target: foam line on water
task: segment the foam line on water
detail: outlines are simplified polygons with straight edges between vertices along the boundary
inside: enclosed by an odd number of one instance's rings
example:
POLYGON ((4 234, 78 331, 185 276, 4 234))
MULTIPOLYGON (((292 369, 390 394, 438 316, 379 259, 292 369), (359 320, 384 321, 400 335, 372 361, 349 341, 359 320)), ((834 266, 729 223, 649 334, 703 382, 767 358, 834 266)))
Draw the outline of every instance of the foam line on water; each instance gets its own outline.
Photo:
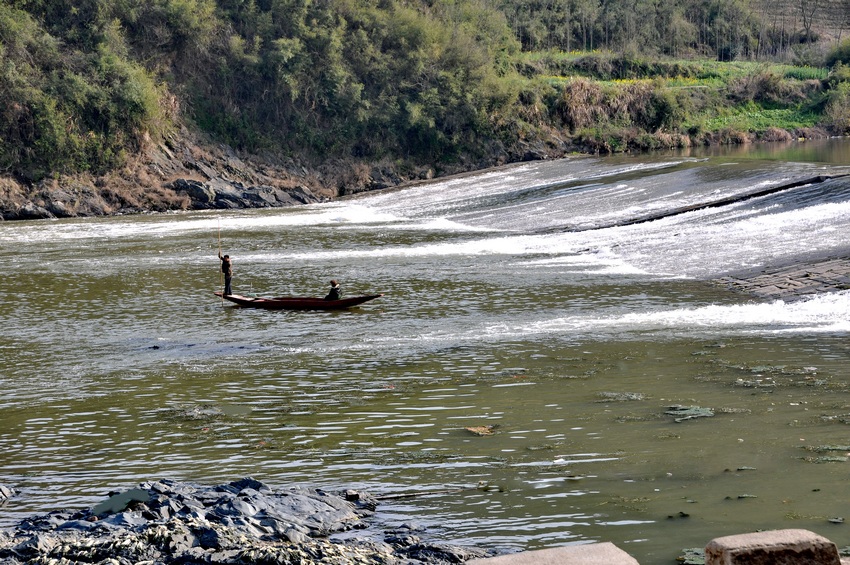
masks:
MULTIPOLYGON (((694 308, 679 308, 623 313, 612 309, 598 314, 574 315, 549 319, 520 322, 506 321, 469 329, 460 332, 437 330, 367 339, 361 343, 325 345, 320 349, 327 350, 368 349, 373 351, 392 350, 400 345, 417 348, 435 348, 482 342, 489 343, 539 337, 548 341, 562 339, 572 342, 615 335, 618 340, 663 338, 720 339, 738 336, 845 333, 850 331, 850 291, 815 296, 810 299, 787 303, 782 301, 728 305, 713 304, 694 308)), ((314 347, 307 347, 303 351, 315 351, 314 347)))
MULTIPOLYGON (((618 255, 607 248, 588 249, 586 237, 569 234, 558 236, 531 236, 525 235, 475 238, 464 241, 457 241, 407 246, 390 246, 377 248, 317 251, 289 254, 268 254, 246 259, 276 262, 287 260, 333 261, 348 258, 379 258, 383 259, 464 256, 511 256, 520 257, 529 256, 539 260, 541 255, 550 255, 553 262, 549 265, 583 267, 582 272, 588 267, 593 267, 613 273, 645 273, 642 269, 629 264, 618 255)), ((533 260, 523 264, 533 265, 533 260)))
POLYGON ((0 226, 0 243, 24 243, 94 239, 99 240, 122 239, 140 236, 152 237, 205 232, 215 235, 219 232, 262 230, 279 227, 307 227, 311 226, 392 224, 407 221, 404 217, 374 207, 352 204, 333 203, 280 209, 271 213, 259 214, 254 211, 240 211, 221 216, 202 213, 190 218, 166 214, 141 218, 134 216, 130 221, 117 221, 113 219, 93 218, 65 220, 61 222, 34 222, 26 224, 16 222, 14 226, 0 226))
POLYGON ((768 303, 749 303, 733 305, 723 305, 713 304, 701 307, 581 316, 569 316, 514 325, 503 323, 484 328, 484 334, 496 337, 525 336, 536 334, 556 334, 577 335, 616 332, 620 335, 635 334, 681 332, 692 336, 702 329, 706 335, 756 334, 850 332, 850 291, 842 291, 793 302, 776 301, 768 303))

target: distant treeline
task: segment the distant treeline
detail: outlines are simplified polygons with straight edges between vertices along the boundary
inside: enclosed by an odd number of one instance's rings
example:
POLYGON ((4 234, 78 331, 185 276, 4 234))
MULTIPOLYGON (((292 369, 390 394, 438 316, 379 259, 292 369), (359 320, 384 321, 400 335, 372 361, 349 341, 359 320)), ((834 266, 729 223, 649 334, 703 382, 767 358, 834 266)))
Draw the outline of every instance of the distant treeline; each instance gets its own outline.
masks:
MULTIPOLYGON (((602 80, 701 77, 686 60, 680 70, 661 56, 708 57, 715 60, 754 59, 780 53, 789 44, 816 40, 813 25, 778 30, 768 12, 758 13, 742 0, 399 0, 23 0, 3 0, 0 13, 0 171, 31 181, 52 175, 107 171, 122 165, 130 155, 184 121, 237 148, 281 154, 429 163, 478 158, 502 147, 536 139, 547 132, 563 129, 563 136, 588 135, 586 128, 607 127, 681 133, 696 127, 694 113, 725 105, 729 93, 710 86, 716 94, 694 96, 662 81, 651 85, 588 85, 570 80, 572 74, 602 80), (582 56, 562 56, 557 52, 579 49, 604 50, 582 56), (623 101, 604 110, 611 99, 623 101)), ((811 104, 805 111, 822 112, 845 79, 827 81, 827 71, 798 79, 786 102, 776 81, 795 76, 761 69, 772 106, 811 104)), ((849 59, 847 45, 832 50, 830 64, 849 59)), ((745 103, 762 103, 752 95, 745 103)))
POLYGON ((605 50, 647 55, 665 55, 675 57, 706 56, 718 60, 796 58, 810 56, 804 46, 814 43, 828 35, 839 40, 850 30, 850 0, 532 0, 526 1, 496 0, 498 7, 503 11, 525 50, 557 50, 570 51, 605 50))

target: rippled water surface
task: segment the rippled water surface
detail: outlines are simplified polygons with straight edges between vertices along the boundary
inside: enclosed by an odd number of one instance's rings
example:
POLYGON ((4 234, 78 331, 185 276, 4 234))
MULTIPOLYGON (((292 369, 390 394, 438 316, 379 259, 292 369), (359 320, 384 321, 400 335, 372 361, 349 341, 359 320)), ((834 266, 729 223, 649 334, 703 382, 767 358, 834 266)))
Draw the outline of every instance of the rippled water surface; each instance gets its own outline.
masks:
POLYGON ((848 533, 828 520, 846 514, 850 447, 850 291, 786 303, 755 301, 707 281, 743 269, 785 263, 807 256, 846 253, 850 214, 850 179, 837 178, 760 198, 628 226, 619 223, 820 175, 847 174, 850 143, 834 140, 828 144, 754 149, 744 153, 571 159, 521 165, 322 205, 276 210, 0 223, 0 253, 4 261, 0 389, 0 481, 21 493, 0 509, 2 525, 56 507, 94 505, 112 490, 163 477, 213 483, 251 475, 276 487, 299 484, 418 496, 388 500, 379 508, 385 522, 417 522, 448 541, 505 550, 530 549, 601 540, 614 542, 644 563, 673 563, 683 547, 700 547, 715 536, 769 528, 807 528, 848 546, 848 533), (217 257, 219 243, 234 259, 234 292, 267 295, 323 295, 330 277, 341 280, 345 294, 385 293, 382 298, 347 312, 267 312, 233 308, 211 294, 221 286, 217 257), (676 422, 673 406, 709 408, 713 415, 676 422), (465 428, 490 425, 494 434, 480 437, 465 428))

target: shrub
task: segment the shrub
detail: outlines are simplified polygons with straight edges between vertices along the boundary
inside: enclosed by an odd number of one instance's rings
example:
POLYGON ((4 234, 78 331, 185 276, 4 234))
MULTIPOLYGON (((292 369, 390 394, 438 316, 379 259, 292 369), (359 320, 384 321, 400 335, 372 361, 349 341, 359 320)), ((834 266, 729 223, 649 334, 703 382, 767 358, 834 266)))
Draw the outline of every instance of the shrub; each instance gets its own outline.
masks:
POLYGON ((803 88, 799 84, 792 81, 785 80, 783 76, 768 69, 755 74, 734 79, 730 83, 728 89, 730 97, 737 102, 757 102, 779 104, 791 104, 798 103, 806 98, 803 88))
POLYGON ((726 127, 718 131, 715 135, 716 142, 722 144, 748 144, 751 140, 747 133, 730 127, 726 127))
POLYGON ((850 39, 846 39, 840 43, 833 49, 828 54, 825 62, 828 67, 833 67, 839 62, 845 65, 850 65, 850 39))
POLYGON ((664 129, 670 131, 678 131, 688 119, 690 111, 691 99, 683 95, 677 95, 677 93, 669 89, 657 88, 653 90, 652 99, 653 118, 651 124, 651 129, 664 129))
POLYGON ((578 132, 575 137, 575 141, 593 151, 600 153, 614 153, 635 150, 641 151, 663 149, 678 149, 690 147, 696 142, 688 135, 659 132, 651 133, 628 127, 612 128, 587 128, 578 132))
POLYGON ((102 42, 97 48, 85 53, 68 47, 47 34, 29 14, 0 4, 0 36, 9 39, 0 50, 0 96, 4 101, 5 111, 0 112, 0 167, 27 180, 36 181, 46 176, 84 171, 103 172, 121 164, 128 150, 137 150, 144 136, 157 134, 167 129, 168 119, 161 109, 161 89, 142 66, 127 59, 119 27, 108 25, 102 42))
POLYGON ((561 121, 569 130, 573 131, 599 124, 605 117, 602 112, 601 103, 603 98, 601 86, 599 84, 586 79, 579 79, 566 84, 555 108, 557 115, 561 121))
POLYGON ((760 140, 766 142, 787 142, 792 140, 793 136, 786 130, 774 127, 768 127, 759 137, 760 140))
POLYGON ((783 73, 783 77, 794 79, 801 81, 815 80, 820 81, 825 80, 829 74, 829 70, 823 67, 803 66, 792 66, 785 69, 783 73))
POLYGON ((850 83, 845 82, 840 84, 834 89, 829 92, 828 99, 825 109, 825 114, 828 126, 839 134, 846 134, 850 133, 850 83))
POLYGON ((829 83, 832 88, 843 82, 850 82, 850 65, 846 65, 839 60, 832 68, 829 74, 829 83))

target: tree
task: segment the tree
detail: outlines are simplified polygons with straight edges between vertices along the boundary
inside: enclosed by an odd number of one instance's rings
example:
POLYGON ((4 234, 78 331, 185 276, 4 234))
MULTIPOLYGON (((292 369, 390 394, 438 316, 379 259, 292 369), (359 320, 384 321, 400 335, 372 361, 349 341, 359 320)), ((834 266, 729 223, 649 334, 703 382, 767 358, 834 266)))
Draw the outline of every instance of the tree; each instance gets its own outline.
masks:
POLYGON ((575 17, 574 24, 578 29, 578 35, 581 39, 581 44, 583 49, 592 51, 594 48, 594 35, 597 19, 601 8, 599 0, 574 0, 574 9, 575 17))
POLYGON ((813 41, 814 37, 813 38, 812 26, 817 14, 821 8, 821 0, 799 0, 799 8, 802 20, 804 36, 803 41, 808 43, 813 41))

